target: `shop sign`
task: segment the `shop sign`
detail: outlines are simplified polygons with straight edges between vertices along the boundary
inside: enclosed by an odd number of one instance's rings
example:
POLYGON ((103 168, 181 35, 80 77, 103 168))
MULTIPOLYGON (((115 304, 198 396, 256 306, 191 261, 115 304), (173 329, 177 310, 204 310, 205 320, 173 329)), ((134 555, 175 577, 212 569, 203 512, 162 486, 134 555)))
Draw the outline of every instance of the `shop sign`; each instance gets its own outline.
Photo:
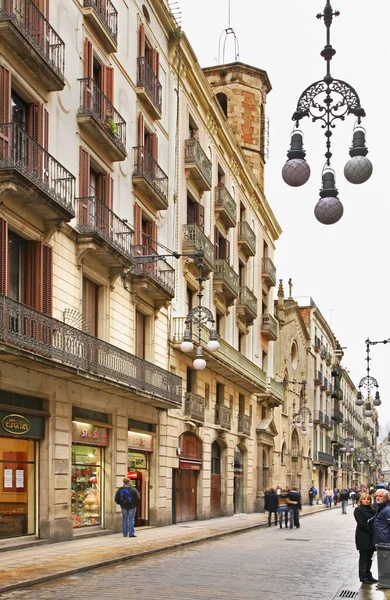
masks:
POLYGON ((128 446, 129 448, 143 451, 148 452, 153 452, 153 436, 147 434, 128 431, 128 446))
POLYGON ((74 443, 83 444, 91 446, 108 446, 108 428, 101 427, 93 425, 89 423, 85 423, 73 421, 72 424, 72 442, 74 443))
POLYGON ((0 411, 0 435, 8 435, 29 438, 38 438, 40 439, 44 437, 44 417, 30 416, 27 417, 23 415, 14 413, 7 413, 3 411, 0 411))
POLYGON ((191 470, 201 470, 201 465, 200 463, 196 463, 183 460, 181 460, 180 459, 179 464, 180 469, 191 470))

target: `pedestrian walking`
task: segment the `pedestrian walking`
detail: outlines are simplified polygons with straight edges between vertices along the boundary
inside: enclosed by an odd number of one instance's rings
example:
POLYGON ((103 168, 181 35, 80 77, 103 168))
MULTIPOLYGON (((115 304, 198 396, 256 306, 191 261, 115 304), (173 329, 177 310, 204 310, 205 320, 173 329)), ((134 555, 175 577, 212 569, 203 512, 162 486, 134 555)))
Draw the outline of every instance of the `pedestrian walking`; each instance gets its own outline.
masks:
POLYGON ((140 501, 140 495, 137 489, 131 485, 130 479, 126 477, 123 480, 123 486, 117 489, 114 501, 121 506, 122 513, 123 533, 123 537, 136 537, 134 529, 134 523, 136 511, 140 501))
POLYGON ((342 510, 342 514, 347 514, 347 510, 349 495, 349 493, 347 489, 343 489, 341 492, 339 497, 340 499, 342 510))
POLYGON ((317 495, 317 489, 312 485, 310 488, 308 493, 309 497, 309 505, 312 506, 313 506, 313 502, 314 502, 317 495))
POLYGON ((266 490, 265 494, 265 498, 264 507, 268 514, 268 526, 271 526, 272 514, 274 514, 274 525, 276 526, 278 522, 278 496, 274 488, 271 488, 266 490))
POLYGON ((354 511, 354 517, 357 523, 355 535, 355 539, 356 547, 359 552, 359 578, 362 583, 376 583, 377 581, 373 576, 371 572, 372 559, 375 549, 373 534, 373 528, 370 524, 375 516, 375 512, 371 505, 372 499, 369 493, 362 493, 358 505, 354 511))
POLYGON ((354 507, 356 502, 356 494, 354 489, 351 489, 349 494, 352 502, 352 507, 354 507))
POLYGON ((337 506, 337 504, 339 501, 339 497, 340 493, 338 489, 335 488, 333 494, 333 498, 334 506, 337 506))
POLYGON ((278 497, 278 503, 279 525, 281 529, 283 525, 283 517, 284 519, 286 529, 288 526, 288 517, 289 509, 287 501, 289 490, 287 486, 283 491, 282 489, 278 497))
POLYGON ((333 493, 331 489, 327 487, 326 489, 325 487, 325 492, 324 497, 325 495, 325 503, 327 508, 330 508, 332 504, 333 493))
POLYGON ((300 493, 294 485, 288 493, 287 498, 287 503, 289 508, 290 520, 290 529, 295 525, 296 529, 300 527, 299 516, 299 512, 302 508, 301 501, 301 497, 300 493))

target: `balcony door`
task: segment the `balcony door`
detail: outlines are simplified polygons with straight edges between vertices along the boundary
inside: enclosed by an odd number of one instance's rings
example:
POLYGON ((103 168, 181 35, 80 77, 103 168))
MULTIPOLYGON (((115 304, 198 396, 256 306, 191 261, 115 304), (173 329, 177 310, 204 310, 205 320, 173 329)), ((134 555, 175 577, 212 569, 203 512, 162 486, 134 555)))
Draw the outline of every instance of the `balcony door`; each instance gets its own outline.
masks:
POLYGON ((221 447, 218 441, 214 441, 212 445, 211 472, 211 479, 210 502, 211 517, 216 518, 221 516, 221 447))

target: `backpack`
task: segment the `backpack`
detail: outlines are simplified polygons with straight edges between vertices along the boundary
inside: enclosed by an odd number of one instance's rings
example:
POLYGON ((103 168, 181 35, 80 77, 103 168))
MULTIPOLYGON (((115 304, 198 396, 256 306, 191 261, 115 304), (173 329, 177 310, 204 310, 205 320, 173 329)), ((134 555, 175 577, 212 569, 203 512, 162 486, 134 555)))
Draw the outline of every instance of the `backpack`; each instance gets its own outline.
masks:
POLYGON ((119 496, 119 503, 121 507, 126 508, 134 508, 135 504, 133 500, 132 488, 128 487, 124 487, 120 489, 119 496))

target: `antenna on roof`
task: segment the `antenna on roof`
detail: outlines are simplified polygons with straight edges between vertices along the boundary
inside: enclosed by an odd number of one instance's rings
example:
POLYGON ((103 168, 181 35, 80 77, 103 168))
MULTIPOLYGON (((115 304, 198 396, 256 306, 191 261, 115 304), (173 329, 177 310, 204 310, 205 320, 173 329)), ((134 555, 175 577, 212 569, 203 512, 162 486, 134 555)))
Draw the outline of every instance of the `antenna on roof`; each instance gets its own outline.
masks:
POLYGON ((219 42, 218 57, 218 64, 225 64, 225 57, 226 43, 229 35, 233 35, 234 46, 234 50, 235 58, 234 62, 239 62, 239 48, 238 39, 233 28, 231 26, 231 4, 230 0, 229 0, 228 5, 228 28, 224 29, 220 36, 219 42), (222 45, 222 63, 221 60, 221 43, 222 45))

